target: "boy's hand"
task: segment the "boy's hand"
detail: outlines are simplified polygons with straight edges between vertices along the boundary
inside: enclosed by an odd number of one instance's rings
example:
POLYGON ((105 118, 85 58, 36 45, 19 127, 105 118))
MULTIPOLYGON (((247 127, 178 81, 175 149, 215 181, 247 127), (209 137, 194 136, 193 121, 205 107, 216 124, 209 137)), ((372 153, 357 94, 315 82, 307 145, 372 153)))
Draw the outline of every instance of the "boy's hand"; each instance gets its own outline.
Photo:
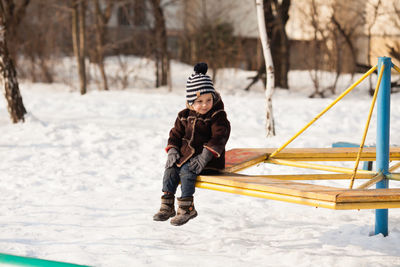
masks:
POLYGON ((169 168, 173 166, 178 159, 180 158, 180 156, 179 152, 173 147, 168 150, 168 156, 167 161, 165 167, 165 168, 169 168))
POLYGON ((201 172, 210 160, 212 159, 213 155, 208 149, 204 148, 203 149, 202 153, 192 158, 189 163, 189 170, 197 174, 200 174, 201 172))

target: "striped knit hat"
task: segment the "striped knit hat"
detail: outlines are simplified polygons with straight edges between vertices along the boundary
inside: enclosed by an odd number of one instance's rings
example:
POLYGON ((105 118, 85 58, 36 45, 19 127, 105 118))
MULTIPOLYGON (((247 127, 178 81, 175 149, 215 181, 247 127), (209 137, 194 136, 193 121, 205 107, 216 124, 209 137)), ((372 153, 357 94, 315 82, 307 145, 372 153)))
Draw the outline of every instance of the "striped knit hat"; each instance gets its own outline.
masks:
POLYGON ((206 63, 197 63, 194 67, 195 73, 190 76, 187 81, 186 88, 186 99, 189 105, 192 105, 199 96, 204 94, 211 93, 215 96, 216 90, 215 92, 211 78, 206 74, 208 67, 206 63))

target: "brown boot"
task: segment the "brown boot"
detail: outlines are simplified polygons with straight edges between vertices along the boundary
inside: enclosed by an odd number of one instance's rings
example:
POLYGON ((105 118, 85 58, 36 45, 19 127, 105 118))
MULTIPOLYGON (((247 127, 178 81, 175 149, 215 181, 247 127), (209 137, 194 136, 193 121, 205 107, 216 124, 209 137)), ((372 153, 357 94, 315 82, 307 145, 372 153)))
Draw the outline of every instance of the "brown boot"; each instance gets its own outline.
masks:
POLYGON ((189 220, 194 218, 197 216, 197 212, 195 209, 193 201, 193 197, 188 197, 184 198, 177 198, 179 207, 177 213, 175 217, 171 219, 170 223, 175 226, 179 226, 184 224, 188 222, 189 220))
POLYGON ((176 213, 175 210, 174 206, 174 202, 175 196, 171 194, 166 194, 161 197, 161 206, 159 212, 154 215, 153 218, 154 221, 165 221, 172 217, 174 217, 176 213))

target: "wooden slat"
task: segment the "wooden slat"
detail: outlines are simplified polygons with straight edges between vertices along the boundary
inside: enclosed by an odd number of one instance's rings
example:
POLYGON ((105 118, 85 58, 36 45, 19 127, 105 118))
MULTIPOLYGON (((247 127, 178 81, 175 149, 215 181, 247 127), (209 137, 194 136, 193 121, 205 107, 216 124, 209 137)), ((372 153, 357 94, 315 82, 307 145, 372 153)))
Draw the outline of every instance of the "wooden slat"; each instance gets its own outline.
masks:
POLYGON ((248 176, 249 177, 241 176, 198 176, 197 181, 218 184, 232 187, 256 190, 261 191, 301 197, 335 202, 337 194, 341 192, 339 188, 317 185, 313 185, 289 181, 248 176))
POLYGON ((355 189, 353 190, 345 190, 337 196, 336 203, 361 202, 381 202, 400 201, 400 189, 372 189, 368 190, 364 189, 355 189))
POLYGON ((263 152, 252 151, 248 150, 237 149, 233 149, 226 152, 225 159, 225 171, 232 172, 236 172, 264 161, 265 160, 267 155, 263 152))
MULTIPOLYGON (((336 202, 311 199, 301 197, 286 195, 275 193, 269 192, 265 192, 257 190, 242 188, 231 187, 223 185, 204 182, 197 182, 196 186, 200 188, 215 190, 230 193, 243 195, 262 198, 275 200, 282 201, 304 205, 309 205, 309 206, 325 208, 333 209, 337 209, 338 204, 334 203, 336 202)), ((349 204, 340 204, 341 209, 345 209, 349 204)))

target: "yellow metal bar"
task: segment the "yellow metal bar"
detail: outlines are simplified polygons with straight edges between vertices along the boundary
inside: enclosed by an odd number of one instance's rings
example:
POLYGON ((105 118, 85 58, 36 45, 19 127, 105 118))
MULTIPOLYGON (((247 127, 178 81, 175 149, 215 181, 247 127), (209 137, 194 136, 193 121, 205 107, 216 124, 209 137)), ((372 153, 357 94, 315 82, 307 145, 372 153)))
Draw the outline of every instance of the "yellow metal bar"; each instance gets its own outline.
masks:
POLYGON ((379 201, 375 202, 358 202, 340 203, 336 203, 335 209, 338 210, 350 210, 371 209, 383 209, 400 208, 400 202, 396 201, 379 201))
POLYGON ((297 133, 291 138, 283 145, 272 153, 269 157, 272 158, 288 145, 302 133, 311 125, 325 113, 339 101, 346 95, 351 91, 367 77, 377 69, 377 66, 374 66, 367 72, 357 81, 346 90, 337 98, 326 108, 321 112, 311 121, 297 133))
POLYGON ((400 173, 391 173, 385 176, 388 178, 388 179, 400 181, 400 173))
POLYGON ((364 183, 358 187, 356 188, 359 189, 366 189, 377 183, 386 177, 382 174, 384 173, 379 173, 379 174, 375 176, 375 177, 364 183))
MULTIPOLYGON (((335 147, 335 148, 330 147, 328 148, 286 148, 274 157, 276 159, 283 159, 305 161, 355 161, 359 148, 354 147, 352 148, 335 147)), ((376 147, 364 147, 363 151, 361 155, 361 161, 376 161, 376 147)), ((261 158, 266 159, 277 148, 241 148, 241 150, 263 154, 261 158)), ((400 161, 400 147, 390 147, 389 156, 391 161, 400 161)), ((229 150, 226 157, 227 159, 229 156, 229 150)))
MULTIPOLYGON (((271 163, 281 165, 291 166, 296 167, 312 169, 327 171, 342 173, 351 174, 353 173, 353 169, 349 168, 330 166, 318 164, 307 163, 303 162, 286 160, 276 159, 271 158, 264 161, 267 163, 271 163)), ((360 170, 359 173, 364 174, 372 174, 376 175, 377 173, 373 171, 364 170, 360 170)))
POLYGON ((364 131, 362 139, 359 150, 357 156, 355 165, 353 173, 351 177, 351 180, 349 188, 352 189, 353 187, 354 181, 357 171, 360 160, 361 154, 364 146, 370 123, 375 104, 376 103, 377 95, 382 78, 385 67, 384 63, 381 68, 381 69, 376 86, 369 112, 366 125, 364 131))
POLYGON ((391 167, 389 168, 389 172, 393 172, 394 171, 400 167, 400 162, 398 163, 397 163, 391 167))
POLYGON ((394 64, 392 65, 394 69, 400 73, 400 68, 398 67, 394 64))
MULTIPOLYGON (((251 175, 251 177, 264 178, 268 178, 282 180, 289 180, 287 181, 296 180, 341 180, 348 179, 349 176, 346 174, 342 174, 335 173, 331 174, 298 174, 276 175, 251 175)), ((357 179, 371 179, 375 177, 375 175, 371 174, 363 174, 357 173, 356 178, 357 179)))

